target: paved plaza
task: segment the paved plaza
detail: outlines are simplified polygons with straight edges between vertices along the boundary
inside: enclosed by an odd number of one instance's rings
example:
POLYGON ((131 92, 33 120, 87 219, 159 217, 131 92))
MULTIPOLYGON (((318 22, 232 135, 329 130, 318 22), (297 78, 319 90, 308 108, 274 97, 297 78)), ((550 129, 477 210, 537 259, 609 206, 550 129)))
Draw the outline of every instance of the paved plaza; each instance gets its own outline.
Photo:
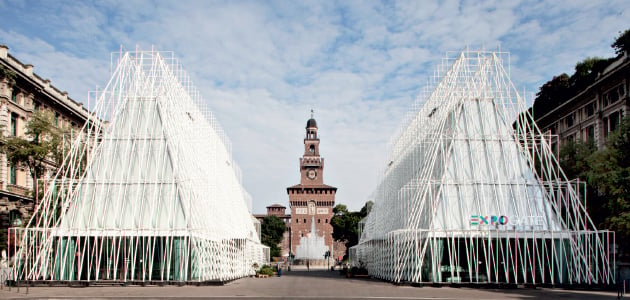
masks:
POLYGON ((31 287, 27 290, 22 286, 19 291, 14 287, 9 290, 6 286, 0 292, 0 299, 24 298, 89 299, 122 298, 172 299, 177 298, 244 299, 616 299, 616 293, 603 291, 579 291, 541 288, 533 289, 476 289, 466 288, 398 286, 375 279, 350 279, 339 276, 339 272, 333 272, 322 270, 295 269, 290 272, 285 272, 282 277, 262 278, 245 278, 228 283, 222 286, 180 286, 145 287, 135 286, 119 287, 31 287))

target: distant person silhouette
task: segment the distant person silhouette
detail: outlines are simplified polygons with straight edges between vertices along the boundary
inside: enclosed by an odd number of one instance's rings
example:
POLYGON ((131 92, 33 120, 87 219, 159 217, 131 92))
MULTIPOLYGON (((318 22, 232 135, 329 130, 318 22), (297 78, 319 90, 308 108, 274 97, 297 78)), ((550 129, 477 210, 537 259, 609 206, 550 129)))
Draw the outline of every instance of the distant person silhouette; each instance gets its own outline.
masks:
POLYGON ((307 268, 307 271, 310 271, 310 262, 308 259, 306 264, 307 268))

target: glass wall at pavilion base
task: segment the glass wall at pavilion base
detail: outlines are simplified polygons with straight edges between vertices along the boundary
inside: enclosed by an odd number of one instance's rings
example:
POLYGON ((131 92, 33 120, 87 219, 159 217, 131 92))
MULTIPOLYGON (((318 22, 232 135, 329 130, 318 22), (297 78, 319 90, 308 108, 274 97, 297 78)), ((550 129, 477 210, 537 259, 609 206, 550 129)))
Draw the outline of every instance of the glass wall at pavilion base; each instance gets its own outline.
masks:
POLYGON ((609 265, 614 259, 614 232, 541 232, 537 231, 523 232, 474 231, 453 233, 444 231, 438 236, 433 236, 427 231, 392 232, 386 239, 369 241, 359 247, 350 248, 351 261, 358 265, 365 266, 371 275, 388 281, 418 283, 466 283, 485 284, 489 283, 508 284, 548 284, 557 285, 591 283, 603 283, 613 274, 606 274, 607 270, 598 266, 609 265), (585 256, 575 255, 578 251, 572 245, 572 241, 579 241, 583 251, 589 249, 600 250, 585 256), (598 239, 605 242, 601 245, 596 244, 598 239))
POLYGON ((140 236, 132 234, 113 236, 97 236, 75 235, 50 237, 50 232, 45 231, 25 230, 27 237, 23 246, 27 248, 40 248, 41 244, 52 241, 50 247, 52 251, 42 252, 22 261, 23 266, 40 275, 35 281, 110 281, 133 282, 151 282, 222 281, 238 278, 238 274, 250 272, 249 263, 252 250, 257 250, 258 245, 245 239, 235 239, 219 241, 203 241, 187 236, 140 236), (212 258, 217 254, 229 257, 229 261, 212 258), (228 274, 234 273, 233 277, 228 274))

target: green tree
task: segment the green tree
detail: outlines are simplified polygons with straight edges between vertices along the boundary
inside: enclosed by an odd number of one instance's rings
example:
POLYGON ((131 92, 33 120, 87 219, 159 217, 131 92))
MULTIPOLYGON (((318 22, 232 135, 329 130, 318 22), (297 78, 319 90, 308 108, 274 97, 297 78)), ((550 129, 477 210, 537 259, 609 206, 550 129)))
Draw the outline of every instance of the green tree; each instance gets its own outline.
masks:
POLYGON ((570 76, 565 73, 555 76, 549 81, 542 85, 539 90, 534 101, 533 109, 533 113, 536 118, 540 117, 559 106, 595 81, 598 75, 602 73, 613 61, 623 55, 630 50, 630 29, 622 31, 611 46, 615 50, 617 57, 606 58, 594 57, 589 57, 581 61, 576 64, 574 74, 570 76))
MULTIPOLYGON (((609 229, 615 231, 618 241, 627 240, 630 236, 630 118, 625 118, 617 130, 611 133, 606 142, 606 147, 597 151, 592 144, 576 142, 569 142, 562 146, 559 153, 559 161, 562 168, 569 179, 579 178, 587 182, 587 188, 586 192, 588 213, 595 224, 599 229, 609 229)), ((621 254, 630 255, 630 243, 619 243, 621 254)))
POLYGON ((363 217, 365 217, 370 213, 372 209, 374 204, 373 201, 369 200, 371 201, 367 201, 363 207, 361 208, 360 213, 363 217))
POLYGON ((333 228, 333 240, 345 242, 346 250, 345 258, 347 257, 349 252, 349 248, 357 244, 359 240, 359 222, 369 214, 373 205, 373 201, 368 201, 359 212, 352 212, 348 211, 347 206, 342 204, 336 205, 333 209, 334 215, 330 222, 333 228))
POLYGON ((278 244, 282 241, 284 233, 286 229, 286 225, 283 220, 275 216, 266 216, 261 223, 261 229, 262 243, 270 247, 270 257, 277 257, 281 256, 281 252, 278 244))
POLYGON ((34 184, 33 189, 36 192, 38 179, 42 176, 48 168, 59 165, 62 159, 62 147, 63 131, 54 124, 54 117, 51 112, 38 111, 30 118, 25 127, 26 138, 15 136, 7 137, 2 144, 2 150, 6 155, 8 162, 13 165, 26 167, 30 172, 34 184))
MULTIPOLYGON (((43 176, 46 169, 58 164, 61 158, 61 143, 63 131, 54 126, 52 113, 36 112, 28 122, 25 127, 26 131, 26 138, 14 137, 2 138, 0 149, 6 156, 9 163, 16 166, 22 166, 29 169, 33 182, 33 193, 35 205, 40 197, 34 197, 38 188, 38 179, 43 176)), ((0 228, 0 248, 5 248, 6 242, 7 228, 0 228)), ((0 76, 7 76, 4 71, 0 70, 0 76)), ((8 80, 14 80, 12 77, 8 80)))
POLYGON ((588 183, 588 174, 592 171, 590 162, 591 158, 597 151, 595 145, 591 142, 584 143, 579 141, 571 141, 562 145, 559 150, 559 160, 560 166, 569 180, 578 179, 587 184, 586 189, 587 210, 592 220, 598 228, 606 228, 605 221, 609 213, 606 208, 607 198, 599 192, 597 188, 588 183))
POLYGON ((553 79, 542 85, 539 90, 534 101, 533 108, 534 116, 538 117, 542 116, 561 104, 570 97, 570 78, 568 74, 564 73, 557 76, 554 76, 553 79))
POLYGON ((616 59, 612 58, 607 59, 599 57, 589 57, 576 64, 575 68, 575 72, 570 78, 570 84, 572 88, 571 97, 588 86, 588 85, 592 84, 603 71, 609 65, 616 59))
POLYGON ((559 150, 559 162, 561 167, 568 179, 580 178, 581 179, 586 180, 586 174, 590 169, 588 162, 588 158, 597 150, 592 142, 584 143, 577 141, 570 141, 562 145, 559 150))
POLYGON ((630 52, 630 29, 628 29, 623 32, 620 32, 620 35, 616 38, 614 43, 610 45, 612 46, 611 47, 615 49, 615 53, 619 56, 621 56, 626 52, 630 52))
MULTIPOLYGON (((597 189, 600 195, 603 195, 607 199, 606 208, 608 211, 608 215, 604 222, 607 228, 615 231, 618 236, 618 240, 623 241, 630 237, 630 118, 625 118, 622 122, 617 130, 612 133, 607 140, 605 148, 598 151, 589 157, 588 162, 591 170, 587 174, 587 179, 589 184, 597 189)), ((626 253, 630 253, 630 243, 622 243, 623 246, 626 253)))

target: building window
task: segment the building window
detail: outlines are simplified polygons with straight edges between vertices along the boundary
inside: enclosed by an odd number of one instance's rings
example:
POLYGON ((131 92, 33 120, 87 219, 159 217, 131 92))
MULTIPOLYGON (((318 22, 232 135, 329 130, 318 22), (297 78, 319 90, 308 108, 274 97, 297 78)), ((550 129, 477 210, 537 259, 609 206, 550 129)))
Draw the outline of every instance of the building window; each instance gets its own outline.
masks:
POLYGON ((321 223, 321 219, 318 219, 318 223, 321 223))
POLYGON ((610 105, 621 99, 625 96, 625 88, 622 84, 610 90, 603 96, 604 100, 604 106, 610 105))
POLYGON ((299 224, 299 219, 296 219, 296 223, 299 224))
POLYGON ((592 102, 585 106, 585 108, 587 117, 589 117, 593 115, 595 110, 595 106, 594 102, 592 102))
POLYGON ((617 95, 616 90, 614 90, 606 94, 607 101, 608 105, 612 104, 618 100, 618 93, 617 95))
POLYGON ((573 126, 573 114, 571 114, 567 116, 565 120, 566 120, 567 129, 568 128, 569 128, 573 126))
POLYGON ((587 130, 587 142, 595 142, 595 130, 593 125, 587 127, 586 132, 587 130))
POLYGON ((325 219, 325 223, 328 223, 328 219, 325 219))
POLYGON ((54 122, 55 126, 58 126, 59 124, 59 113, 56 112, 55 115, 54 122))
POLYGON ((34 101, 34 109, 35 111, 39 111, 40 107, 40 103, 36 101, 34 101))
POLYGON ((13 163, 10 167, 10 184, 16 185, 17 183, 17 169, 15 165, 13 163))
POLYGON ((303 219, 304 223, 306 223, 306 219, 303 219))
POLYGON ((13 210, 9 212, 9 222, 10 226, 15 227, 19 227, 23 225, 22 214, 17 210, 13 210))
POLYGON ((10 119, 11 132, 12 136, 17 136, 17 121, 18 117, 16 113, 11 113, 11 121, 10 119))
POLYGON ((13 88, 11 95, 11 99, 12 101, 17 103, 17 99, 18 93, 19 93, 17 88, 13 88))
POLYGON ((614 112, 609 115, 609 132, 611 132, 615 131, 620 123, 620 116, 619 112, 614 112))

